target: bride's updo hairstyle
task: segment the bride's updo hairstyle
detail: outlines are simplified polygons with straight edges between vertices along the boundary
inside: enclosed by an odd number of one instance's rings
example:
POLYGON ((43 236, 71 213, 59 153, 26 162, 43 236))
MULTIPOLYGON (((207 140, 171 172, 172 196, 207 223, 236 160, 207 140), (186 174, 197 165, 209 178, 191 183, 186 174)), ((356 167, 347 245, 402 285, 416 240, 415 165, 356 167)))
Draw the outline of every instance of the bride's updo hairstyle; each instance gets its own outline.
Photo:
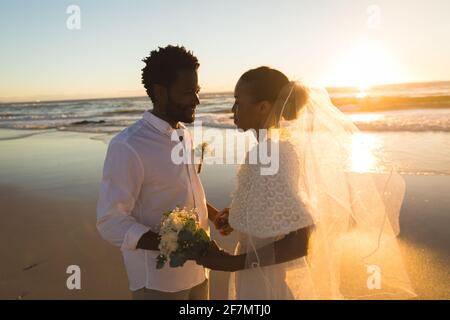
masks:
POLYGON ((284 103, 285 103, 282 116, 286 120, 295 120, 298 116, 301 109, 306 103, 308 100, 308 93, 306 89, 300 85, 293 82, 290 82, 286 75, 279 71, 266 66, 262 66, 257 68, 249 70, 240 77, 239 81, 243 81, 249 85, 251 93, 255 103, 266 101, 270 102, 277 110, 277 114, 280 113, 284 103), (292 90, 294 85, 296 86, 296 91, 292 90), (285 100, 289 96, 288 102, 285 100))

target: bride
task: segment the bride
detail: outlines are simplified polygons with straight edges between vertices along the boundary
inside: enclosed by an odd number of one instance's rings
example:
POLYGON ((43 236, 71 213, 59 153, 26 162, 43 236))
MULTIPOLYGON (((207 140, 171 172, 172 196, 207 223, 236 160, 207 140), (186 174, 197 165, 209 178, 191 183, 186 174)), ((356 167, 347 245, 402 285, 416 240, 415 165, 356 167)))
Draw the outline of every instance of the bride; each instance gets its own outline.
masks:
POLYGON ((386 173, 368 174, 352 173, 349 169, 353 149, 352 138, 360 132, 331 102, 326 91, 290 81, 282 72, 265 66, 244 72, 235 86, 235 103, 232 109, 236 126, 244 131, 251 130, 255 133, 258 143, 247 155, 245 163, 240 167, 230 209, 221 216, 223 223, 221 233, 225 235, 234 230, 239 234, 235 254, 230 254, 214 245, 205 256, 196 259, 197 263, 211 269, 231 272, 229 291, 231 299, 355 299, 359 298, 392 299, 415 297, 403 264, 396 237, 399 232, 399 213, 404 193, 404 181, 394 170, 386 173), (279 160, 276 174, 264 174, 264 163, 248 164, 261 147, 269 148, 272 158, 279 160))

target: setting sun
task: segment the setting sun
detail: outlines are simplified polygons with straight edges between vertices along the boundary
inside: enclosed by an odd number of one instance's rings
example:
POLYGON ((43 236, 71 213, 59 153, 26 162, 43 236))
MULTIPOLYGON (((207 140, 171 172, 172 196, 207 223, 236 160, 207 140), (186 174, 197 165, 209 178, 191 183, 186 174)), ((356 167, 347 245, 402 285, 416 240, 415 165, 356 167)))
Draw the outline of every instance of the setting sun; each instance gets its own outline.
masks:
POLYGON ((381 46, 365 40, 345 54, 344 58, 340 60, 331 74, 330 84, 334 86, 350 86, 357 87, 360 92, 360 97, 364 97, 368 89, 372 86, 378 84, 401 82, 401 75, 395 62, 389 52, 381 46))

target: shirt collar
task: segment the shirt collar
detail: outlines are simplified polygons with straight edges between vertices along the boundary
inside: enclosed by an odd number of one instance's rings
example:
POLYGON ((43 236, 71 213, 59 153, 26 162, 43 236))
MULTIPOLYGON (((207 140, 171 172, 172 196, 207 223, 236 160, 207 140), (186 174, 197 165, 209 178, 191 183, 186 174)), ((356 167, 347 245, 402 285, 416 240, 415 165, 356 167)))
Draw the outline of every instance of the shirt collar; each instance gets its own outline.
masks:
MULTIPOLYGON (((172 132, 175 130, 169 123, 162 119, 156 116, 152 113, 149 111, 145 111, 143 117, 143 119, 159 131, 164 134, 171 136, 172 132)), ((179 123, 179 128, 183 130, 187 128, 181 123, 179 123)))

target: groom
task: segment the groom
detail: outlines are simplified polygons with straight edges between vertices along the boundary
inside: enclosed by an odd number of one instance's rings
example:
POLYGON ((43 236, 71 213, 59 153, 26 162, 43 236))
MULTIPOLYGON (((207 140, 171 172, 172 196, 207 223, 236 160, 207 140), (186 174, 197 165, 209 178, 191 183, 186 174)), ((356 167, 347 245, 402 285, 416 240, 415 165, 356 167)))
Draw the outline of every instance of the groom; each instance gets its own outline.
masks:
POLYGON ((199 66, 197 58, 183 47, 169 46, 154 51, 144 60, 145 66, 142 70, 142 82, 153 104, 153 110, 144 112, 143 118, 121 132, 110 141, 105 161, 97 209, 97 227, 102 237, 111 243, 120 247, 123 255, 133 299, 209 299, 208 281, 204 268, 193 261, 187 261, 183 267, 171 268, 167 265, 162 269, 156 269, 156 258, 158 254, 158 228, 163 213, 173 210, 176 206, 190 208, 197 207, 201 228, 208 229, 208 217, 218 229, 219 212, 206 202, 204 191, 194 164, 175 164, 171 158, 172 148, 180 142, 193 157, 192 140, 188 130, 179 122, 192 123, 195 118, 195 110, 199 102, 198 70, 199 66), (171 139, 174 131, 179 135, 179 142, 171 139))

